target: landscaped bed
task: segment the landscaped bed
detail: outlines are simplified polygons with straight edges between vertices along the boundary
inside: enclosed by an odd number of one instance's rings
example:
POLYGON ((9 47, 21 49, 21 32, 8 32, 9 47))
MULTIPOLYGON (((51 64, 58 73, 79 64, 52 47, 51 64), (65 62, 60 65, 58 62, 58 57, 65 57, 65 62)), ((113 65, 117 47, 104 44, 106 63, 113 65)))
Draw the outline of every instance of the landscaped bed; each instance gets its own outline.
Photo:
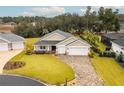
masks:
MULTIPOLYGON (((26 76, 34 78, 50 84, 57 84, 57 85, 61 83, 63 83, 67 80, 66 79, 69 81, 73 79, 74 79, 74 73, 72 68, 68 65, 63 62, 58 58, 55 56, 51 55, 35 54, 30 55, 26 55, 25 52, 23 52, 21 53, 10 60, 10 61, 14 62, 16 61, 20 61, 25 63, 25 66, 22 67, 17 69, 9 70, 4 70, 4 73, 17 74, 26 76)), ((32 46, 34 42, 35 42, 40 38, 29 38, 31 39, 26 39, 27 42, 26 43, 27 47, 33 48, 33 46, 32 46)))

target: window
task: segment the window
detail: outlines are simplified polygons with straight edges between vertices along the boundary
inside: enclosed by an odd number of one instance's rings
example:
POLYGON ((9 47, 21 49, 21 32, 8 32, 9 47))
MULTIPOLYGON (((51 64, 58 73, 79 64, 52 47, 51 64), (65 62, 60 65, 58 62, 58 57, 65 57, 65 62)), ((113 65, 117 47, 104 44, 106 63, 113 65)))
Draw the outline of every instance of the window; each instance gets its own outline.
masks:
POLYGON ((40 46, 40 49, 45 49, 45 46, 40 46))

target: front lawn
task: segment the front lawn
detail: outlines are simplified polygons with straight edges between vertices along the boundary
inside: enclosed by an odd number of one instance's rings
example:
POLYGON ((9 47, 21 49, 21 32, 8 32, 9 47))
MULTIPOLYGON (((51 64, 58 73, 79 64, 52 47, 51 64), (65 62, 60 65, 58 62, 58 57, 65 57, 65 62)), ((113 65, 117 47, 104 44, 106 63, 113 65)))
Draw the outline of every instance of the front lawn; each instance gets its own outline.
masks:
POLYGON ((54 56, 50 55, 34 55, 36 54, 30 55, 26 55, 23 53, 20 54, 11 60, 12 61, 24 61, 26 63, 26 67, 25 65, 24 67, 13 70, 5 70, 4 73, 9 73, 22 75, 31 77, 51 84, 57 84, 65 82, 66 78, 68 81, 74 79, 74 73, 71 67, 66 64, 59 59, 54 56))
POLYGON ((116 86, 124 85, 124 69, 116 62, 114 58, 102 57, 94 56, 96 57, 92 58, 92 63, 96 70, 96 71, 104 81, 105 85, 109 85, 116 86))
MULTIPOLYGON (((66 81, 66 79, 69 81, 73 79, 74 79, 74 72, 72 68, 63 62, 58 58, 54 56, 50 55, 39 55, 41 54, 37 55, 39 54, 35 55, 37 54, 29 55, 25 55, 25 53, 23 52, 21 53, 10 60, 11 61, 23 61, 27 64, 24 67, 12 70, 4 70, 4 74, 5 73, 17 74, 26 76, 30 77, 46 82, 50 84, 58 84, 62 83, 66 81)), ((30 39, 26 39, 26 44, 28 48, 33 48, 33 43, 34 43, 40 39, 38 38, 28 38, 30 39)))

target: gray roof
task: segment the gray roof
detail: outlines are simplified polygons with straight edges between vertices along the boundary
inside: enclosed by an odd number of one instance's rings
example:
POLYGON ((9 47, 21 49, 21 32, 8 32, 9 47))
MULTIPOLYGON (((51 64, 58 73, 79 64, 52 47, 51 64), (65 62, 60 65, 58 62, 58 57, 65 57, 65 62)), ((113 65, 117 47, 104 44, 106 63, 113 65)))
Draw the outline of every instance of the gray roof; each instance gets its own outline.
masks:
POLYGON ((0 39, 0 43, 8 43, 4 40, 0 39))
POLYGON ((53 46, 60 42, 61 41, 45 41, 41 40, 43 41, 39 41, 34 44, 37 45, 52 45, 53 46))
POLYGON ((24 38, 15 34, 11 33, 2 33, 4 32, 0 33, 0 38, 2 38, 8 41, 13 42, 24 41, 24 38))
POLYGON ((58 29, 54 31, 52 31, 52 32, 45 35, 41 38, 41 39, 46 37, 54 33, 57 33, 62 35, 66 38, 73 36, 72 34, 62 31, 58 29))
POLYGON ((120 46, 124 47, 124 39, 116 39, 118 40, 116 40, 112 41, 120 46))
POLYGON ((103 35, 106 37, 114 40, 115 39, 119 39, 124 38, 124 33, 110 33, 103 35))

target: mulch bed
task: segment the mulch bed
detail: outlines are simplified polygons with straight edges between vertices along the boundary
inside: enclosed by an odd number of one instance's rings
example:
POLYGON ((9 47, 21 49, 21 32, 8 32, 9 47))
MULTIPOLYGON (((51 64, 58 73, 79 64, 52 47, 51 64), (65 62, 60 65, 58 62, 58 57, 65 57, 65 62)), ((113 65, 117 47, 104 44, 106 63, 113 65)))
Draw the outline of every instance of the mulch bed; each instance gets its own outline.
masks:
POLYGON ((13 61, 9 62, 4 66, 5 71, 6 70, 8 70, 20 68, 26 65, 25 64, 25 63, 21 61, 19 61, 11 62, 13 61))

